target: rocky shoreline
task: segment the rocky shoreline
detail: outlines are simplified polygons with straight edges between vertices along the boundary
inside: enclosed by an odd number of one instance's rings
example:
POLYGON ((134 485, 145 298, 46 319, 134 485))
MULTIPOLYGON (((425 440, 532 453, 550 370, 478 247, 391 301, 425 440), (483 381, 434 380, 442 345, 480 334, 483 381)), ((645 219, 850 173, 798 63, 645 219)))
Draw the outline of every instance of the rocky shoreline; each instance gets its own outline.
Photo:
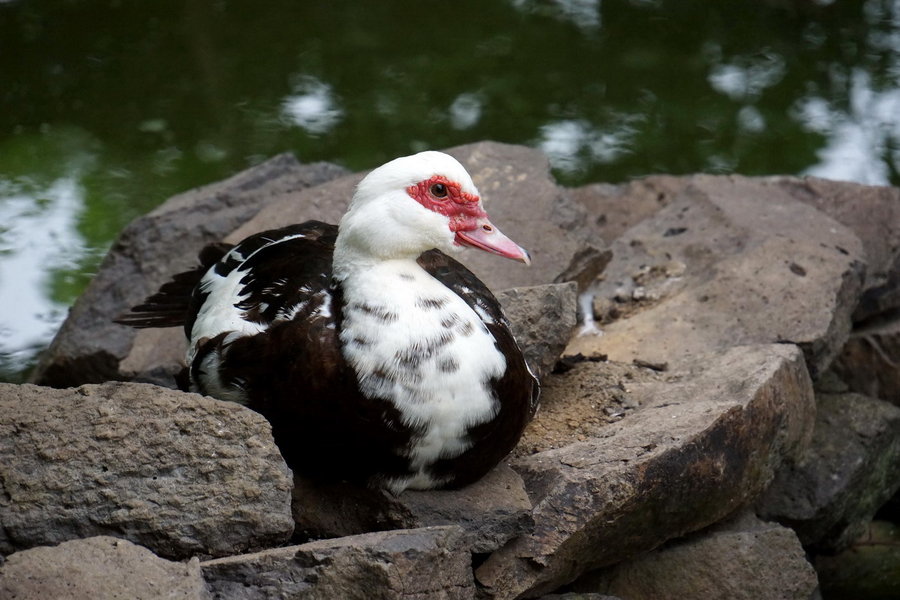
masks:
POLYGON ((897 523, 900 480, 900 190, 793 177, 655 176, 619 186, 596 184, 571 190, 557 185, 539 151, 486 142, 448 150, 469 168, 496 223, 533 252, 534 268, 511 267, 487 255, 464 260, 499 296, 532 365, 542 374, 542 406, 513 455, 481 481, 460 491, 389 494, 340 485, 324 487, 294 478, 277 452, 266 420, 243 407, 171 389, 184 350, 183 333, 177 329, 133 331, 110 321, 175 273, 189 267, 201 245, 313 218, 336 223, 359 177, 327 164, 302 165, 286 154, 218 183, 175 197, 124 230, 37 368, 33 385, 0 384, 0 590, 0 597, 265 598, 610 598, 806 598, 839 587, 832 555, 851 549, 885 513, 897 523), (578 294, 604 333, 574 335, 578 294))

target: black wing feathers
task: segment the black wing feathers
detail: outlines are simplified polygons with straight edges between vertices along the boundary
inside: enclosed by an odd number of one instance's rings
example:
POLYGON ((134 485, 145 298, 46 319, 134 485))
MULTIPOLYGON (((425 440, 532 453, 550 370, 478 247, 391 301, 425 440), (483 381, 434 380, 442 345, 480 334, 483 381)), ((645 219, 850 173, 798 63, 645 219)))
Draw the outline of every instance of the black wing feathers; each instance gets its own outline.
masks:
POLYGON ((191 317, 192 298, 195 288, 209 268, 218 261, 231 249, 232 245, 219 242, 207 245, 199 252, 200 265, 192 269, 175 275, 170 281, 163 284, 157 292, 145 299, 143 303, 116 317, 113 322, 137 328, 146 328, 184 326, 191 317))

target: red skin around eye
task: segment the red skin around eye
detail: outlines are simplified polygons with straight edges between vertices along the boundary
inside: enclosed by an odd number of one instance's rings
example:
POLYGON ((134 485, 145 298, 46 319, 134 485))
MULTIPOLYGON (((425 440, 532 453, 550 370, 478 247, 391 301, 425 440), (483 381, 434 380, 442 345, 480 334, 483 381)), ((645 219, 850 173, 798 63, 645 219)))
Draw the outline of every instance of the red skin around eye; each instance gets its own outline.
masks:
POLYGON ((469 231, 478 227, 477 221, 487 217, 486 212, 481 208, 480 199, 477 195, 464 192, 459 184, 441 176, 435 176, 408 187, 407 191, 408 195, 426 208, 440 214, 450 217, 450 230, 454 232, 461 231, 469 231), (442 198, 435 197, 431 192, 431 188, 436 182, 444 185, 447 192, 446 196, 442 198))

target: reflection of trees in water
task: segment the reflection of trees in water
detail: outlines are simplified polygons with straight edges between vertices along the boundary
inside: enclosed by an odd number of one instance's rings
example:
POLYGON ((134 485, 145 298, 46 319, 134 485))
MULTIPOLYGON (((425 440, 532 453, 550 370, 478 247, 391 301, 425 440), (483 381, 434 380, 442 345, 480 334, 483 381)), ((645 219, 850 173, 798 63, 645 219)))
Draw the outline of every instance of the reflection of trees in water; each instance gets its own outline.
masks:
MULTIPOLYGON (((175 193, 223 177, 280 152, 293 151, 302 161, 331 160, 359 170, 412 151, 488 139, 539 146, 549 155, 561 181, 573 185, 591 181, 615 182, 650 173, 735 172, 746 174, 801 173, 900 184, 900 3, 896 0, 821 3, 797 1, 695 3, 672 0, 466 0, 412 5, 395 1, 351 3, 217 1, 108 3, 97 0, 69 3, 35 0, 5 4, 0 12, 0 105, 0 202, 8 202, 10 181, 38 182, 23 192, 36 206, 58 180, 69 176, 78 192, 69 213, 75 237, 61 261, 36 251, 29 259, 43 271, 39 293, 46 304, 31 310, 34 330, 50 331, 39 318, 71 302, 83 287, 104 249, 126 223, 175 193), (76 157, 91 157, 70 169, 76 157)), ((39 238, 40 220, 13 215, 3 225, 19 236, 39 238)), ((30 318, 4 309, 11 299, 0 299, 0 329, 24 326, 30 318)), ((6 269, 2 285, 25 289, 30 281, 19 267, 6 269)), ((0 336, 0 354, 9 354, 11 336, 0 336)))

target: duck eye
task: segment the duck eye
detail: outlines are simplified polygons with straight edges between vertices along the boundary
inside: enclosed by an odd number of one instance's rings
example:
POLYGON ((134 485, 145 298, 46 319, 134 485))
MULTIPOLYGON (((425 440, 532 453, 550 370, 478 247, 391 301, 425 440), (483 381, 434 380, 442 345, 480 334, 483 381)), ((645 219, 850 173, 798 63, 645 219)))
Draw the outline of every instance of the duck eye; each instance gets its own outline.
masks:
POLYGON ((434 183, 430 188, 430 192, 434 197, 439 198, 443 198, 447 197, 448 193, 447 186, 442 183, 434 183))

